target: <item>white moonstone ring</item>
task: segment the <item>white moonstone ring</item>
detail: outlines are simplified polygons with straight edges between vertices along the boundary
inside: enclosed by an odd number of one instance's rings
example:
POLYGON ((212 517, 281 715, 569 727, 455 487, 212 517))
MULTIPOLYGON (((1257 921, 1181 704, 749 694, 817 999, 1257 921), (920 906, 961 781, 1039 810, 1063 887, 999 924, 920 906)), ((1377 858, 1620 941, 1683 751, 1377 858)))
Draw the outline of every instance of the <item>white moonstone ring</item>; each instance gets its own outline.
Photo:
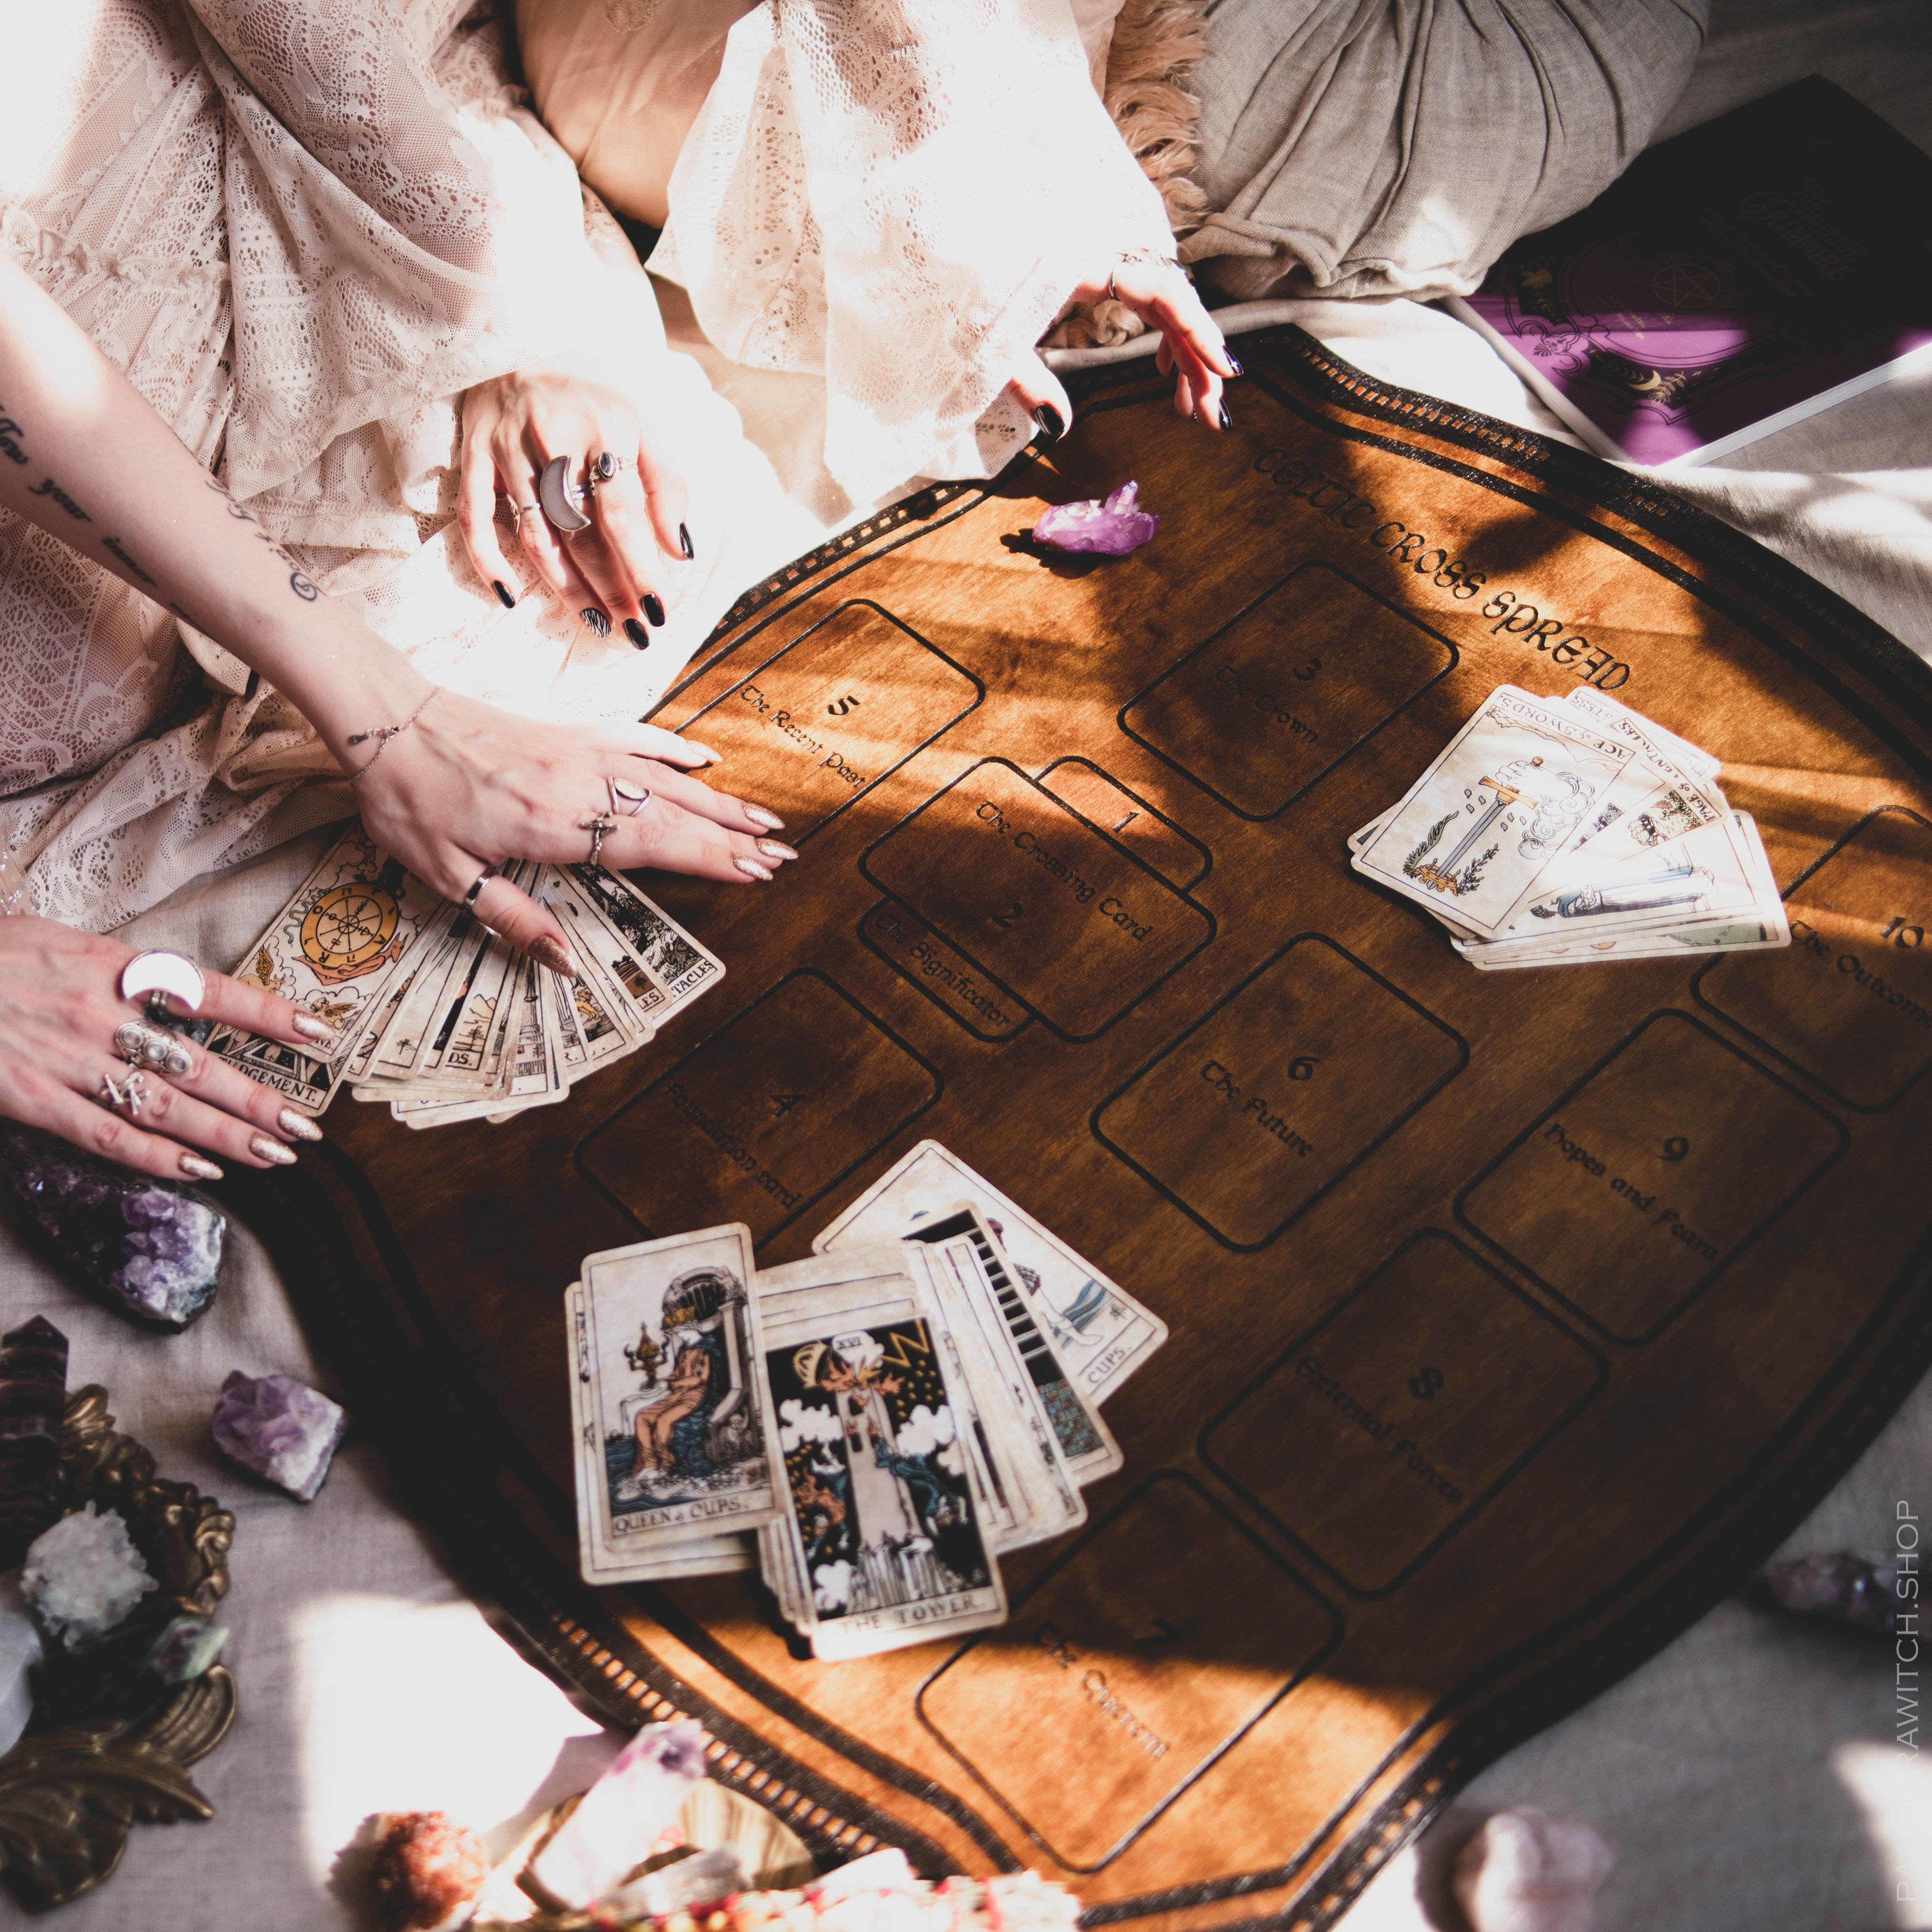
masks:
POLYGON ((198 1012, 206 993, 206 981, 199 968, 179 953, 165 950, 151 950, 136 954, 124 968, 119 982, 122 996, 135 1002, 156 1005, 158 996, 172 995, 190 1013, 198 1012))

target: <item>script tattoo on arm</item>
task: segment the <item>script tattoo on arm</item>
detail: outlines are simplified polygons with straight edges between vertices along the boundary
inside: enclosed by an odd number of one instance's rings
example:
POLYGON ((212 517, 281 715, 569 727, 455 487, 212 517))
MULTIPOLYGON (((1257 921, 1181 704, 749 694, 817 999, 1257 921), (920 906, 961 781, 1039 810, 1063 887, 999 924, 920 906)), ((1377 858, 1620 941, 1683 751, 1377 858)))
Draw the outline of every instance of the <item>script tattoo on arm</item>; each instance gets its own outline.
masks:
MULTIPOLYGON (((290 567, 289 586, 304 602, 313 602, 321 596, 319 586, 308 577, 295 559, 270 536, 258 529, 255 533, 257 539, 268 547, 272 554, 290 567)), ((241 521, 254 524, 258 520, 232 497, 232 493, 218 478, 208 478, 208 486, 226 500, 230 515, 241 521)))

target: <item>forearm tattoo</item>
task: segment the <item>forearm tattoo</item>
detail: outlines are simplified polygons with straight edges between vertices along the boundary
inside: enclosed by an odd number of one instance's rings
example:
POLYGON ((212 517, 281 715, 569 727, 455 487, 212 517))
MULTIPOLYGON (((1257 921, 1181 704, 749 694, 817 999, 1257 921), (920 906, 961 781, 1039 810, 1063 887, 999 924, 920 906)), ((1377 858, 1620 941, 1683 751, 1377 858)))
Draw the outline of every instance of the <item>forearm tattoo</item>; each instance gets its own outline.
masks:
MULTIPOLYGON (((255 532, 257 540, 267 545, 275 556, 290 567, 289 581, 291 589, 305 602, 315 602, 320 596, 320 588, 310 579, 294 558, 268 534, 258 529, 255 532)), ((226 487, 217 478, 208 478, 207 485, 225 499, 230 514, 238 520, 254 524, 257 520, 232 494, 226 487)))

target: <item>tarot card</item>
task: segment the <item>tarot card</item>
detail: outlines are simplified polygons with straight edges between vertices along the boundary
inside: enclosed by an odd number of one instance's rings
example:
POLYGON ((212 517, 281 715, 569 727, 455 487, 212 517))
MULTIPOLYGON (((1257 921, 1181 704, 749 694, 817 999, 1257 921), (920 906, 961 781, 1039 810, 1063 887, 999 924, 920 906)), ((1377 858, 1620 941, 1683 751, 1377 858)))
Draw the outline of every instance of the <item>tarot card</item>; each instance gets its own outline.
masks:
POLYGON ((642 1040, 627 1031, 614 1007, 592 982, 581 975, 573 980, 554 974, 548 976, 548 991, 554 1007, 561 1072, 571 1084, 632 1051, 642 1040))
POLYGON ((821 1232, 813 1244, 820 1253, 917 1232, 921 1222, 969 1204, 979 1210, 1024 1293, 1024 1311, 1035 1324, 1032 1337, 1022 1333, 1012 1309, 1006 1310, 1016 1341, 1031 1363, 1036 1342, 1046 1345, 1064 1379, 1041 1379, 1046 1365, 1034 1375, 1070 1466, 1082 1484, 1120 1467, 1120 1454, 1097 1414, 1100 1404, 1166 1340, 1166 1324, 1021 1208, 935 1141, 922 1142, 821 1232))
POLYGON ((1728 819, 1707 826, 1661 848, 1621 858, 1602 850, 1604 841, 1595 840, 1547 872, 1520 914, 1510 921, 1499 939, 1522 940, 1564 930, 1605 934, 1624 929, 1688 926, 1700 921, 1725 922, 1750 914, 1758 896, 1742 836, 1728 819))
MULTIPOLYGON (((1639 751, 1642 772, 1630 776, 1642 795, 1630 800, 1609 799, 1576 842, 1574 851, 1589 843, 1603 856, 1628 857, 1722 821, 1730 807, 1714 782, 1696 775, 1676 757, 1676 742, 1640 716, 1588 691, 1570 693, 1566 701, 1571 708, 1630 741, 1639 751)), ((1710 762, 1700 753, 1700 765, 1710 762)))
POLYGON ((998 1240, 976 1207, 963 1202, 917 1222, 902 1238, 926 1246, 933 1256, 933 1271, 941 1293, 956 1292, 960 1322, 971 1329, 982 1352, 983 1375, 991 1377, 998 1396, 982 1388, 982 1407, 990 1406, 1002 1420, 1001 1435, 1011 1439, 1015 1478, 1032 1500, 1041 1536, 1050 1536, 1085 1520, 1087 1508, 1054 1425, 1050 1396, 1054 1384, 1065 1382, 1064 1366, 1039 1330, 998 1240))
POLYGON ((905 1270, 919 1264, 876 1248, 792 1265, 822 1280, 822 1287, 760 1293, 766 1325, 763 1372, 776 1427, 770 1451, 772 1484, 790 1502, 784 1519, 809 1594, 798 1624, 820 1658, 842 1660, 959 1634, 1005 1620, 1005 1591, 974 1498, 958 1423, 963 1407, 930 1305, 905 1270))
MULTIPOLYGON (((652 1544, 649 1549, 629 1553, 625 1581, 646 1581, 700 1574, 725 1574, 752 1570, 758 1565, 758 1544, 754 1532, 694 1532, 686 1538, 652 1544)), ((583 1285, 574 1282, 567 1293, 572 1375, 580 1375, 584 1328, 583 1285)), ((580 1494, 596 1494, 598 1466, 603 1460, 601 1444, 586 1447, 583 1430, 577 1431, 577 1478, 580 1494)))
POLYGON ((1505 685, 1492 693, 1406 794, 1352 862, 1364 874, 1482 938, 1493 938, 1550 861, 1566 849, 1639 756, 1629 741, 1574 712, 1505 685))
POLYGON ((206 1049, 280 1094, 290 1105, 310 1117, 321 1114, 340 1088, 366 1029, 380 1011, 418 941, 442 903, 439 896, 374 844, 358 822, 334 844, 234 970, 233 977, 283 995, 339 1030, 338 1043, 326 1052, 310 1053, 220 1024, 208 1035, 206 1049))
POLYGON ((512 1032, 520 1016, 514 1000, 501 1000, 493 1013, 481 1078, 473 1097, 454 1100, 442 1098, 394 1100, 390 1103, 392 1117, 416 1130, 488 1117, 503 1108, 512 1032))
POLYGON ((974 1240, 962 1238, 928 1244, 929 1264, 940 1307, 958 1344, 968 1387, 975 1397, 976 1426, 983 1430, 988 1464, 1011 1502, 1017 1522, 995 1540, 1000 1553, 1058 1535, 1086 1520, 1087 1508, 1076 1480, 1067 1467, 1043 1402, 1026 1372, 974 1240))
POLYGON ((1714 784, 1720 775, 1721 763, 1714 755, 1602 692, 1586 686, 1567 692, 1562 700, 1603 723, 1622 719, 1638 726, 1644 734, 1663 748, 1667 758, 1703 784, 1714 784))
POLYGON ((567 875, 604 922, 620 934, 638 961, 668 994, 672 1012, 677 1010, 724 974, 724 965, 622 875, 600 866, 574 863, 557 869, 567 875))
POLYGON ((759 1312, 748 1288, 754 1268, 749 1230, 733 1224, 593 1254, 584 1260, 572 1388, 580 1457, 579 1516, 584 1576, 590 1582, 616 1582, 644 1573, 637 1564, 674 1553, 693 1539, 754 1528, 776 1510, 766 1418, 755 1370, 764 1336, 759 1312))

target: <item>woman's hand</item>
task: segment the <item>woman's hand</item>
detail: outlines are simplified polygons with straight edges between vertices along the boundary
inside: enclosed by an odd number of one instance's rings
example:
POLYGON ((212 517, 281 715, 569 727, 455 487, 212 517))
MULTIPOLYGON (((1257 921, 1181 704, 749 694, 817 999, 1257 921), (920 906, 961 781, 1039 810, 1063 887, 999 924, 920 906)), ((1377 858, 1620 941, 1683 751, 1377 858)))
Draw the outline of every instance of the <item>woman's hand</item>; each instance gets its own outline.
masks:
MULTIPOLYGON (((717 758, 705 747, 647 724, 565 725, 534 723, 447 691, 436 690, 410 729, 390 740, 356 782, 364 824, 370 836, 446 898, 462 901, 484 869, 516 858, 566 864, 586 861, 593 850, 590 820, 612 820, 600 845, 602 862, 616 868, 658 868, 739 884, 768 881, 796 852, 770 835, 784 828, 776 814, 712 789, 688 773, 717 758)), ((561 926, 516 887, 499 877, 485 885, 474 904, 483 922, 559 972, 574 970, 561 926)))
POLYGON ((694 553, 686 524, 686 488, 671 452, 646 431, 628 394, 587 364, 562 358, 476 386, 464 397, 458 516, 474 566, 508 602, 532 570, 603 634, 616 623, 639 650, 650 642, 646 626, 662 626, 680 573, 694 553), (614 479, 598 484, 582 504, 592 525, 574 538, 554 529, 538 506, 538 479, 554 457, 571 458, 570 484, 580 486, 589 462, 608 451, 625 466, 614 479), (506 562, 495 519, 497 496, 508 497, 524 569, 515 570, 506 562))
MULTIPOLYGON (((286 1164, 296 1157, 287 1143, 320 1138, 320 1130, 274 1093, 184 1037, 175 1036, 184 1071, 130 1067, 115 1051, 116 1029, 142 1015, 118 989, 131 949, 111 938, 89 934, 48 920, 21 915, 0 920, 0 1114, 145 1173, 172 1179, 218 1180, 222 1169, 194 1148, 256 1168, 286 1164), (140 1104, 112 1108, 108 1082, 124 1096, 133 1090, 140 1104)), ((232 1024, 312 1054, 334 1040, 330 1028, 287 1000, 207 970, 200 1016, 232 1024)))
MULTIPOLYGON (((1220 331, 1178 263, 1138 255, 1113 260, 1090 272, 1069 296, 1069 303, 1115 298, 1133 310, 1147 327, 1161 335, 1155 362, 1160 374, 1174 376, 1174 409, 1218 434, 1232 424, 1222 397, 1222 381, 1241 374, 1240 365, 1229 353, 1220 331)), ((1071 406, 1060 384, 1036 356, 1009 386, 1010 392, 1052 440, 1058 440, 1071 423, 1071 406)))

